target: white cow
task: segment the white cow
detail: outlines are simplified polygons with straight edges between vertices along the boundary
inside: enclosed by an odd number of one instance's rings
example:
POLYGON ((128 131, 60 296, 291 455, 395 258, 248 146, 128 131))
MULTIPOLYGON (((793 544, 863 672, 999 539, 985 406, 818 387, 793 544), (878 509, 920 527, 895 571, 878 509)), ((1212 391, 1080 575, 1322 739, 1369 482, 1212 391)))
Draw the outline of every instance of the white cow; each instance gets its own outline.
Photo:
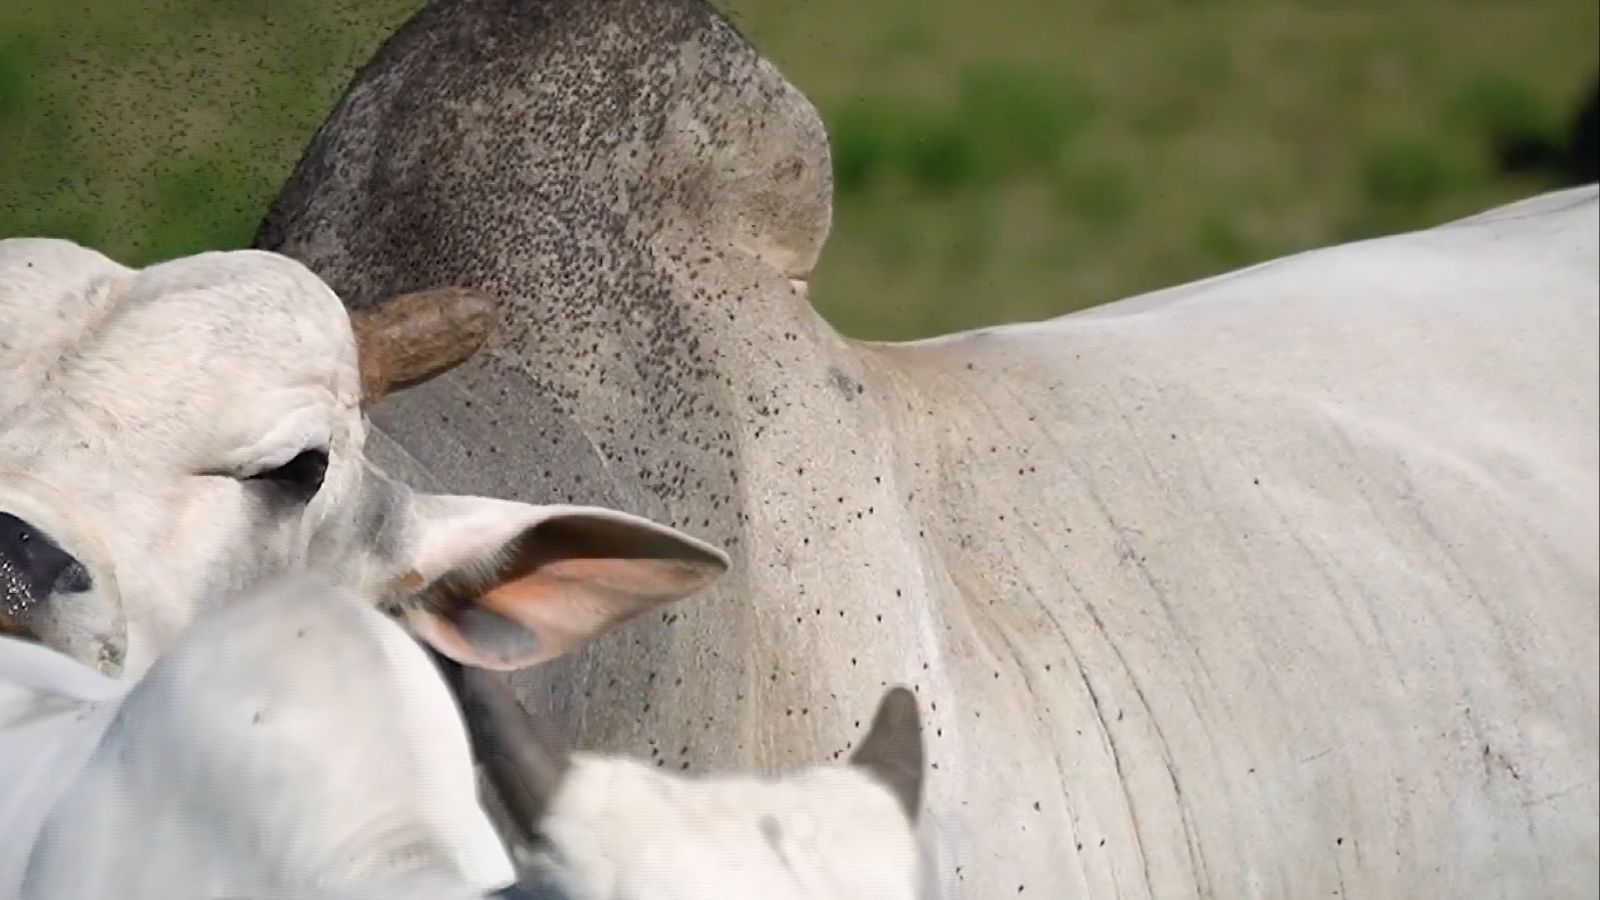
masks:
POLYGON ((775 767, 833 752, 850 739, 856 708, 887 683, 914 682, 927 705, 930 767, 938 766, 923 821, 943 843, 941 878, 952 897, 1592 896, 1600 887, 1600 621, 1600 205, 1591 186, 1437 228, 1317 251, 1066 317, 905 344, 854 342, 832 330, 805 299, 832 218, 829 137, 811 104, 723 18, 701 0, 442 0, 417 13, 360 71, 265 219, 256 244, 303 260, 356 309, 399 290, 464 283, 501 299, 500 329, 472 362, 373 411, 389 459, 420 483, 524 500, 604 503, 692 529, 735 555, 729 576, 631 641, 598 641, 581 657, 512 676, 523 702, 590 747, 627 751, 656 739, 698 768, 775 767))
POLYGON ((225 595, 277 573, 310 566, 394 610, 444 654, 502 668, 535 663, 563 653, 630 617, 687 595, 726 568, 722 552, 668 528, 609 510, 414 493, 366 463, 361 403, 459 362, 477 338, 442 342, 448 326, 472 328, 476 298, 451 292, 413 295, 356 323, 360 347, 339 298, 302 266, 278 255, 252 251, 204 254, 134 271, 66 240, 0 239, 0 629, 28 632, 107 672, 141 673, 182 632, 207 597, 225 595), (462 302, 441 313, 442 300, 462 302))
MULTIPOLYGON (((54 651, 10 637, 0 642, 0 896, 32 900, 408 897, 474 897, 511 883, 512 864, 477 800, 466 732, 445 683, 417 643, 358 596, 293 579, 208 608, 169 653, 135 682, 108 678, 54 651)), ((582 900, 743 900, 912 900, 919 871, 907 810, 914 810, 922 773, 917 713, 908 691, 891 691, 851 765, 819 767, 775 780, 743 778, 690 779, 642 763, 585 754, 559 755, 500 685, 487 681, 475 695, 484 706, 478 727, 491 776, 500 778, 526 835, 544 849, 530 868, 540 880, 508 895, 582 900), (519 776, 526 770, 544 775, 537 784, 519 776)))

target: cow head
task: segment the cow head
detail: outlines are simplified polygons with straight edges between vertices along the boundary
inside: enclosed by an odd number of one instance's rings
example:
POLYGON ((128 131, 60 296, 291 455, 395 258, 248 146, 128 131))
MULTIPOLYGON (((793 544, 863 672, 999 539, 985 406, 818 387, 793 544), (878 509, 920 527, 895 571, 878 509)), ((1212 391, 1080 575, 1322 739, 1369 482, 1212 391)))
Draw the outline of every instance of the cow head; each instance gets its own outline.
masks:
POLYGON ((186 632, 138 679, 106 679, 50 650, 0 637, 0 720, 29 727, 0 729, 0 749, 11 772, 48 769, 45 791, 22 792, 22 807, 37 815, 8 818, 8 860, 26 859, 22 880, 0 888, 16 900, 307 897, 317 889, 342 890, 396 886, 403 896, 462 897, 504 885, 514 876, 500 840, 477 802, 470 749, 456 705, 426 654, 398 628, 348 590, 336 590, 309 576, 274 579, 198 613, 186 632), (402 893, 411 884, 438 885, 436 894, 402 893))
POLYGON ((140 672, 171 643, 209 598, 236 591, 281 572, 312 568, 390 610, 443 654, 470 664, 509 669, 551 658, 645 609, 686 596, 726 569, 727 558, 710 546, 644 519, 605 509, 537 506, 484 498, 420 494, 384 475, 365 459, 363 403, 439 373, 465 358, 483 338, 490 318, 486 298, 455 290, 403 296, 352 319, 332 291, 308 269, 282 256, 254 251, 207 253, 134 271, 69 241, 18 239, 0 242, 0 628, 29 634, 107 672, 140 672))
POLYGON ((476 753, 505 806, 514 845, 528 851, 534 876, 558 897, 701 898, 768 897, 794 900, 931 896, 922 850, 914 833, 921 805, 925 757, 917 701, 906 687, 894 687, 885 692, 871 726, 844 766, 820 766, 774 779, 720 776, 688 780, 629 759, 568 753, 563 744, 524 711, 502 677, 478 670, 451 671, 476 753))

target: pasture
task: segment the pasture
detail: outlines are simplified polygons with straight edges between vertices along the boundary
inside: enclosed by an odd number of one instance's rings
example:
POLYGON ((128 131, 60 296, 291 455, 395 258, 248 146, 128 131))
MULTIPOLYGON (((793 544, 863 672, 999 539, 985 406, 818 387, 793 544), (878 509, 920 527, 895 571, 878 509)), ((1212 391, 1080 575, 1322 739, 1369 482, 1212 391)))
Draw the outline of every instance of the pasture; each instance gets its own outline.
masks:
MULTIPOLYGON (((1290 3, 1157 0, 874 0, 725 0, 721 5, 821 110, 833 134, 838 188, 834 233, 813 287, 814 302, 845 333, 864 338, 914 337, 992 322, 1044 317, 1310 247, 1433 223, 1535 192, 1543 183, 1494 173, 1492 136, 1559 133, 1596 68, 1600 8, 1586 0, 1290 3)), ((243 246, 314 129, 375 44, 421 4, 416 0, 9 0, 0 6, 0 233, 70 236, 134 265, 204 249, 243 246)))

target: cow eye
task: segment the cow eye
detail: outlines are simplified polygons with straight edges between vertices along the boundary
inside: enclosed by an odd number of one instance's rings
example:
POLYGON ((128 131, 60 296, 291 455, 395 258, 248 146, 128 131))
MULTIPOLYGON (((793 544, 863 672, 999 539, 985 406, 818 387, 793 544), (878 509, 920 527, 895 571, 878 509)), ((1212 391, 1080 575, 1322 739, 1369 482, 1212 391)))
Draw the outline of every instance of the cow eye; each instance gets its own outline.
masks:
POLYGON ((284 464, 249 476, 246 480, 268 483, 292 492, 303 500, 309 500, 322 486, 329 462, 328 451, 321 449, 306 449, 284 464))

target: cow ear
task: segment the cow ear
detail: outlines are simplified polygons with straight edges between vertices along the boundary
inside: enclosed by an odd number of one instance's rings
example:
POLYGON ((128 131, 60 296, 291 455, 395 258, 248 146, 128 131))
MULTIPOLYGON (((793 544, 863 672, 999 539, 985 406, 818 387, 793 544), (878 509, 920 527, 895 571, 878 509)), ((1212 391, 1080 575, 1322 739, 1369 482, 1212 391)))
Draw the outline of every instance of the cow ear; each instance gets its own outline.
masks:
POLYGON ((869 731, 850 759, 851 764, 864 769, 892 792, 909 819, 916 821, 919 812, 922 792, 924 752, 918 707, 914 695, 904 687, 896 686, 887 691, 881 700, 869 731))
POLYGON ((541 822, 561 787, 571 764, 569 749, 538 720, 523 709, 506 680, 508 675, 462 666, 455 674, 455 692, 461 703, 475 754, 482 764, 489 783, 509 816, 516 837, 529 846, 537 842, 541 822))
POLYGON ((441 653, 466 665, 501 670, 521 668, 564 655, 630 618, 699 591, 728 568, 728 557, 712 546, 647 519, 603 508, 568 506, 537 506, 477 497, 415 495, 412 509, 410 574, 403 584, 410 594, 401 605, 411 630, 441 653))

